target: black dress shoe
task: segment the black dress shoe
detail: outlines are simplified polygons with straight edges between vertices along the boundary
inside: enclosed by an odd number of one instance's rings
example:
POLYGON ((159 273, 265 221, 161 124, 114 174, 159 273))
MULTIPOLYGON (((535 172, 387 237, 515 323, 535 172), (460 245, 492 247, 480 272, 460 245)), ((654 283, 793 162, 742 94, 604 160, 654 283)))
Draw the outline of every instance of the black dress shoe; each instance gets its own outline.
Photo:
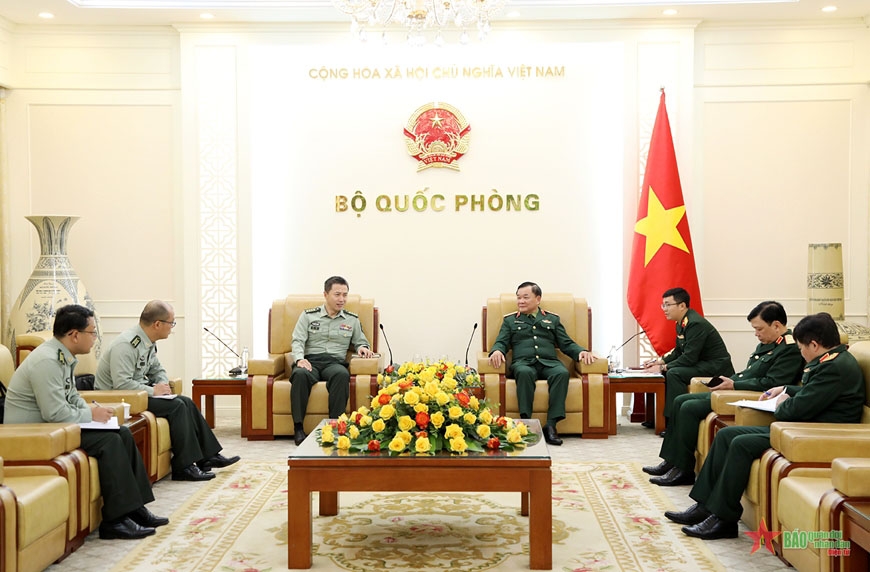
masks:
POLYGON ((145 527, 141 526, 126 516, 125 518, 113 523, 102 522, 99 527, 99 537, 102 539, 140 539, 155 534, 155 529, 151 527, 145 527))
POLYGON ((305 440, 307 436, 303 429, 295 429, 294 437, 294 441, 297 446, 301 445, 304 440, 305 440))
POLYGON ((686 471, 674 466, 664 475, 650 478, 648 482, 661 486, 673 486, 690 485, 694 484, 695 476, 693 471, 686 471))
POLYGON ((655 427, 655 422, 653 421, 643 421, 640 426, 650 429, 654 429, 655 427))
POLYGON ((142 507, 128 514, 128 518, 140 526, 154 528, 169 524, 169 519, 165 517, 160 517, 155 515, 143 505, 142 507))
POLYGON ((564 443, 559 437, 555 427, 549 425, 545 425, 543 429, 543 433, 546 443, 556 446, 560 446, 564 443))
POLYGON ((641 469, 646 473, 655 476, 660 476, 666 474, 674 465, 666 461, 662 461, 661 463, 655 466, 645 466, 641 469))
POLYGON ((232 465, 240 460, 240 456, 234 456, 230 458, 226 458, 220 454, 217 454, 209 458, 197 462, 197 466, 204 472, 208 471, 212 468, 223 468, 232 465))
POLYGON ((707 540, 713 540, 727 538, 738 538, 738 526, 737 522, 728 522, 721 519, 715 515, 711 515, 702 522, 691 526, 685 526, 681 529, 686 535, 707 540))
POLYGON ((199 469, 196 464, 193 464, 179 471, 173 471, 172 476, 172 480, 181 481, 203 481, 215 478, 215 473, 204 472, 199 469))
POLYGON ((680 512, 676 511, 667 511, 664 513, 665 517, 674 522, 679 524, 690 525, 694 525, 702 522, 710 516, 712 516, 710 512, 700 504, 696 503, 684 511, 680 512))
POLYGON ((659 435, 660 438, 665 438, 666 434, 666 432, 664 429, 659 435))

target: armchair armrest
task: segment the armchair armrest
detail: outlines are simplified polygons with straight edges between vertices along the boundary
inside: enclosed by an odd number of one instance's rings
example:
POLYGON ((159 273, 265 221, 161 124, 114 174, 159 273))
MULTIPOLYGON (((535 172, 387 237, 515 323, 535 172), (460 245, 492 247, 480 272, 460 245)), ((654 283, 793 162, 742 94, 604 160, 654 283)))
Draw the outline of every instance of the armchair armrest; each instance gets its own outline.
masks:
POLYGON ((870 449, 870 425, 864 424, 808 423, 788 423, 776 422, 771 427, 771 447, 781 453, 783 457, 792 462, 830 464, 837 457, 865 457, 870 449))
POLYGON ((832 464, 832 483, 836 489, 848 497, 870 497, 870 458, 836 458, 832 464))
POLYGON ((374 375, 383 370, 383 363, 384 359, 382 355, 377 357, 367 358, 356 356, 357 357, 352 357, 349 363, 349 370, 351 375, 362 374, 370 374, 374 375))
POLYGON ((170 386, 171 392, 176 395, 181 395, 183 391, 183 380, 180 378, 173 378, 168 381, 170 386))
POLYGON ((478 354, 477 367, 478 373, 482 376, 486 374, 506 374, 506 363, 501 366, 502 367, 496 368, 492 367, 489 363, 489 356, 487 351, 480 351, 478 354))
POLYGON ((735 425, 748 426, 768 426, 775 422, 775 417, 773 413, 742 407, 736 407, 735 420, 735 425))
POLYGON ((690 381, 689 389, 689 393, 708 393, 712 391, 706 384, 712 377, 693 377, 690 381))
POLYGON ((580 374, 607 374, 609 370, 608 367, 608 360, 601 358, 597 358, 592 364, 587 364, 580 362, 575 362, 575 370, 580 374))
POLYGON ((3 429, 0 433, 0 456, 7 461, 46 461, 73 450, 80 446, 80 428, 78 424, 66 423, 32 423, 28 424, 4 424, 3 429))
POLYGON ((731 405, 736 401, 745 399, 752 400, 757 400, 761 393, 759 392, 740 390, 728 390, 724 391, 715 391, 711 392, 711 405, 712 411, 720 415, 736 415, 737 406, 731 405))
POLYGON ((277 376, 285 371, 285 356, 282 354, 270 355, 269 359, 262 359, 250 360, 248 363, 248 375, 258 375, 277 376))
POLYGON ((131 415, 135 415, 147 410, 148 404, 148 395, 146 391, 142 390, 87 390, 79 392, 80 396, 88 402, 97 401, 102 405, 119 403, 123 400, 130 405, 130 411, 131 415))

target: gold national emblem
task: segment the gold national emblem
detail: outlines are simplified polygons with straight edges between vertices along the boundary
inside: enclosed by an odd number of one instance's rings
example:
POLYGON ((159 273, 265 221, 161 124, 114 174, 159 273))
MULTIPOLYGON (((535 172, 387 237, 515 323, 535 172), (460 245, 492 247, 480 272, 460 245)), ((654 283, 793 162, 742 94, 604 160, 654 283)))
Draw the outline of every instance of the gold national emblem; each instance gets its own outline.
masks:
POLYGON ((404 130, 408 153, 418 160, 418 171, 433 167, 445 167, 459 171, 459 167, 455 162, 468 151, 470 127, 461 112, 449 104, 435 102, 423 105, 412 114, 404 130))

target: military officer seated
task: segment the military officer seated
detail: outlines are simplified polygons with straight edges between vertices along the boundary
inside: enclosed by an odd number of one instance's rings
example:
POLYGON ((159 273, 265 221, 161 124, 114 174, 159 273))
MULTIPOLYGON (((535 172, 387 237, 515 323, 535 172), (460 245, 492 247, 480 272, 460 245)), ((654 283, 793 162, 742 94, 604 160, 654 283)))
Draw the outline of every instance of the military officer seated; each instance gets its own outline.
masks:
POLYGON ((329 417, 335 419, 345 412, 349 396, 350 378, 346 356, 350 346, 360 357, 371 357, 373 353, 363 331, 357 315, 344 309, 349 291, 347 280, 339 276, 332 276, 324 282, 324 305, 306 310, 300 315, 292 335, 292 350, 294 365, 290 376, 291 388, 291 409, 294 422, 294 442, 299 446, 306 437, 303 426, 311 389, 318 381, 325 380, 329 396, 328 401, 329 417))
POLYGON ((556 424, 565 417, 565 402, 568 390, 569 372, 556 356, 556 348, 579 361, 588 364, 594 363, 595 356, 572 340, 561 323, 559 316, 540 308, 542 289, 534 282, 523 282, 517 289, 517 312, 505 315, 498 336, 489 353, 489 362, 494 367, 501 367, 505 361, 505 355, 512 349, 511 373, 516 380, 518 404, 521 418, 531 418, 536 380, 545 378, 548 384, 549 398, 547 418, 543 431, 546 443, 557 446, 563 444, 556 430, 556 424))

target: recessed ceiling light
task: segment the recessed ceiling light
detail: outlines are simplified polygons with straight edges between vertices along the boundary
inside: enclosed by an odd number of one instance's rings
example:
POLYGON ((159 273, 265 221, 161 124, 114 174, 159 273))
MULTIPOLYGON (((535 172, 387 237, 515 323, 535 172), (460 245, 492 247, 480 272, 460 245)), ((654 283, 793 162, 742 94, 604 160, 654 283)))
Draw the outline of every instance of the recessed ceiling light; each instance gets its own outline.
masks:
POLYGON ((834 12, 837 10, 837 6, 831 5, 822 8, 822 11, 827 13, 834 12))
POLYGON ((506 17, 511 18, 519 18, 521 14, 520 13, 520 12, 516 10, 512 10, 506 14, 506 17))
POLYGON ((209 20, 214 18, 214 15, 210 13, 201 13, 200 16, 201 19, 209 20))
POLYGON ((666 16, 672 16, 677 14, 678 13, 676 9, 667 9, 663 10, 662 14, 666 16))
POLYGON ((40 12, 38 15, 39 18, 46 19, 50 19, 55 18, 53 14, 49 12, 40 12))

